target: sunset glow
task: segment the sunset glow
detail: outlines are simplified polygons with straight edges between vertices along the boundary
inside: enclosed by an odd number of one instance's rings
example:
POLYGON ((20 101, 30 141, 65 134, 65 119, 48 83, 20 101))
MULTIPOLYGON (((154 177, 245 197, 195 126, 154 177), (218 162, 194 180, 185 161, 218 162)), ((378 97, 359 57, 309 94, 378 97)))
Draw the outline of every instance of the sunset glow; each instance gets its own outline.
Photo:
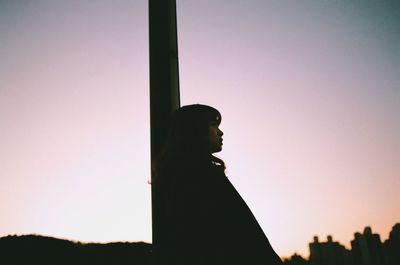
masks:
MULTIPOLYGON (((400 4, 396 1, 288 1, 284 0, 246 1, 177 0, 181 105, 200 103, 216 107, 222 114, 221 128, 224 132, 224 150, 217 155, 226 161, 229 178, 252 210, 277 253, 281 256, 288 256, 295 252, 308 256, 308 242, 317 234, 323 241, 328 234, 348 248, 354 232, 361 231, 368 225, 385 240, 394 223, 400 222, 400 124, 399 120, 400 106, 400 4)), ((39 234, 88 242, 133 241, 151 241, 150 161, 148 19, 147 1, 90 1, 4 1, 0 1, 0 237, 12 234, 39 234)))

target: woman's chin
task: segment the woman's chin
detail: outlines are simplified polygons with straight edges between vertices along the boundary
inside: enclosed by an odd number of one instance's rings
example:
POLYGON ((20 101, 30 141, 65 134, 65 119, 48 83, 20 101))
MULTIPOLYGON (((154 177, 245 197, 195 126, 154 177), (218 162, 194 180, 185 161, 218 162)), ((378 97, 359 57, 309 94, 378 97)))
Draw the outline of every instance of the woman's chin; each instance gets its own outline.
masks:
POLYGON ((215 148, 212 152, 212 153, 216 153, 222 151, 222 146, 215 148))

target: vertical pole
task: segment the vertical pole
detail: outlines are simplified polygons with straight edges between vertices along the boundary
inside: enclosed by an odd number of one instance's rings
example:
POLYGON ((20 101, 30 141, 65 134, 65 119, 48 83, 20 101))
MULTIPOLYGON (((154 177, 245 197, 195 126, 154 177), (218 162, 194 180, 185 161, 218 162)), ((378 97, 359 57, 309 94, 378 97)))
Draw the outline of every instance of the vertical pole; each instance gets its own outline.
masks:
POLYGON ((160 150, 164 142, 170 113, 180 107, 179 86, 178 52, 177 41, 176 6, 175 0, 149 0, 149 31, 150 53, 150 104, 151 126, 151 155, 153 159, 160 150))
MULTIPOLYGON (((150 80, 150 101, 151 159, 153 160, 159 153, 165 141, 168 128, 168 123, 171 113, 180 107, 179 84, 178 51, 177 38, 176 4, 176 0, 149 0, 149 24, 150 80)), ((153 254, 157 254, 157 248, 160 237, 163 233, 158 222, 159 205, 157 195, 152 184, 152 234, 153 254)), ((158 265, 160 262, 155 258, 153 262, 158 265)))

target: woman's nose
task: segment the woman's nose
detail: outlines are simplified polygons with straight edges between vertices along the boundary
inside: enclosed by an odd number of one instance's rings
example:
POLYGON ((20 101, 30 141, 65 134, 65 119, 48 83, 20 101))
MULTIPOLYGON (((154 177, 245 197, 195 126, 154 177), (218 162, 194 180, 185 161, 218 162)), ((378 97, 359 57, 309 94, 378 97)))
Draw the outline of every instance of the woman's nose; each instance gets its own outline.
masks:
POLYGON ((219 129, 219 135, 222 136, 223 136, 224 133, 222 133, 224 132, 219 129))

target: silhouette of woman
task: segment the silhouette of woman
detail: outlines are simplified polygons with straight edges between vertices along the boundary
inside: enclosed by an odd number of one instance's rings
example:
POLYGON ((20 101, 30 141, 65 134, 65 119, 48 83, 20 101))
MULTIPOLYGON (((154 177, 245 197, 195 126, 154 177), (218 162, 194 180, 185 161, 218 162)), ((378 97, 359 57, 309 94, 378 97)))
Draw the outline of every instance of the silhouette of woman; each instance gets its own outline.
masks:
POLYGON ((209 106, 196 104, 182 107, 175 112, 172 117, 169 134, 163 150, 153 164, 153 185, 160 204, 158 240, 157 248, 154 254, 161 264, 170 265, 273 265, 282 264, 281 260, 272 248, 268 240, 249 208, 236 190, 229 181, 224 173, 225 167, 224 162, 212 154, 222 150, 222 140, 223 132, 218 128, 221 121, 221 115, 217 110, 209 106))

